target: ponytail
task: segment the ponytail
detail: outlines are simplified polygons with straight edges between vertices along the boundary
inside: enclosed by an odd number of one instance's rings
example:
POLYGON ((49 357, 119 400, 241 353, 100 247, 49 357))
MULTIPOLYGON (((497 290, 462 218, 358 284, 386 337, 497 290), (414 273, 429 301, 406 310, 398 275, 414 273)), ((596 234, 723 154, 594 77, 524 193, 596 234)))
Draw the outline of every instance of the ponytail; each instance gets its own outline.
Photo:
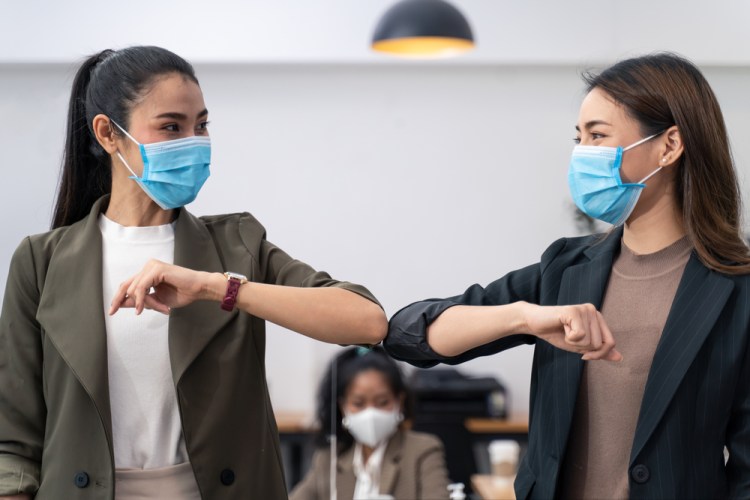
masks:
POLYGON ((111 188, 111 171, 108 158, 103 149, 97 145, 87 123, 86 114, 86 94, 93 69, 114 51, 105 50, 88 58, 78 70, 73 83, 68 112, 66 137, 61 176, 52 225, 52 229, 68 225, 85 217, 93 203, 101 196, 109 192, 111 188))
POLYGON ((136 46, 117 51, 105 50, 88 58, 80 67, 73 82, 68 112, 64 153, 52 224, 53 229, 75 223, 88 215, 94 203, 102 196, 111 192, 111 159, 95 138, 92 125, 93 119, 97 114, 103 114, 128 128, 131 108, 157 76, 169 73, 179 73, 198 84, 192 65, 170 51, 158 47, 136 46))

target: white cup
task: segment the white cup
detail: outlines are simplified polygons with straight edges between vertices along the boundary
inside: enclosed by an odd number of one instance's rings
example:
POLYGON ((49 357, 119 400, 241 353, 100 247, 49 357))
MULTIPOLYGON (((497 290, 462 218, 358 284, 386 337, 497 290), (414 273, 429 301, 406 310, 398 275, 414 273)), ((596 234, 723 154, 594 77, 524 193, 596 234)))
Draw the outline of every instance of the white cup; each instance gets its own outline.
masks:
POLYGON ((520 446, 515 440, 495 440, 490 443, 488 448, 493 475, 500 477, 509 479, 514 477, 517 471, 520 451, 520 446))

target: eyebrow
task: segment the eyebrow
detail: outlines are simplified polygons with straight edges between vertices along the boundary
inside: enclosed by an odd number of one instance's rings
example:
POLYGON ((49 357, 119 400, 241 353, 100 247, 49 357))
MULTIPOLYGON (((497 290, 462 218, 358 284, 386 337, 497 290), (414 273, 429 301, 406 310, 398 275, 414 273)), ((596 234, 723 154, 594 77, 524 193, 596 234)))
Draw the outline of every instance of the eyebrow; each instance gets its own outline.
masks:
MULTIPOLYGON (((593 120, 588 122, 583 126, 588 130, 589 130, 595 126, 600 125, 604 125, 611 126, 611 124, 605 121, 601 120, 593 120)), ((575 129, 580 132, 580 128, 576 124, 575 129)))
MULTIPOLYGON (((177 120, 186 120, 188 116, 182 113, 174 112, 165 112, 155 117, 158 119, 163 118, 167 118, 177 120)), ((209 114, 207 109, 203 109, 202 111, 197 114, 197 118, 200 118, 209 114)))

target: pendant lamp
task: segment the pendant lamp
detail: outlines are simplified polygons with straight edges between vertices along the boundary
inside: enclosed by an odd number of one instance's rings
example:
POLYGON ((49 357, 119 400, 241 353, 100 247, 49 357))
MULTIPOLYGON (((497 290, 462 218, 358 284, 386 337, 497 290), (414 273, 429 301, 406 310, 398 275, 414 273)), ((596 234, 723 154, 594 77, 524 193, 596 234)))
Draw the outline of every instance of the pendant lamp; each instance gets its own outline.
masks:
POLYGON ((474 39, 470 25, 458 9, 444 0, 401 0, 387 10, 376 27, 372 42, 372 48, 377 51, 394 55, 410 57, 436 57, 456 55, 471 50, 474 46, 474 39))

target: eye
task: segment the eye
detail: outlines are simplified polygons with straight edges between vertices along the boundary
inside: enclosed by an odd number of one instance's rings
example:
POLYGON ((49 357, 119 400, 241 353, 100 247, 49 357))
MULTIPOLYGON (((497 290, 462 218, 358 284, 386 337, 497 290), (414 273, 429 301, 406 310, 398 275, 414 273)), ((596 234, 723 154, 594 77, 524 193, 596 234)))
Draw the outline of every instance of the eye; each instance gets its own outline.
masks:
POLYGON ((162 129, 171 132, 179 132, 179 125, 176 123, 170 123, 163 126, 162 129))
POLYGON ((581 140, 581 138, 577 136, 573 138, 573 142, 576 144, 580 144, 581 140))
POLYGON ((606 137, 604 134, 596 133, 597 132, 592 132, 591 135, 593 140, 598 140, 603 138, 606 137))
POLYGON ((196 129, 197 132, 204 133, 208 131, 208 127, 210 123, 209 121, 205 121, 200 123, 199 123, 196 129))

